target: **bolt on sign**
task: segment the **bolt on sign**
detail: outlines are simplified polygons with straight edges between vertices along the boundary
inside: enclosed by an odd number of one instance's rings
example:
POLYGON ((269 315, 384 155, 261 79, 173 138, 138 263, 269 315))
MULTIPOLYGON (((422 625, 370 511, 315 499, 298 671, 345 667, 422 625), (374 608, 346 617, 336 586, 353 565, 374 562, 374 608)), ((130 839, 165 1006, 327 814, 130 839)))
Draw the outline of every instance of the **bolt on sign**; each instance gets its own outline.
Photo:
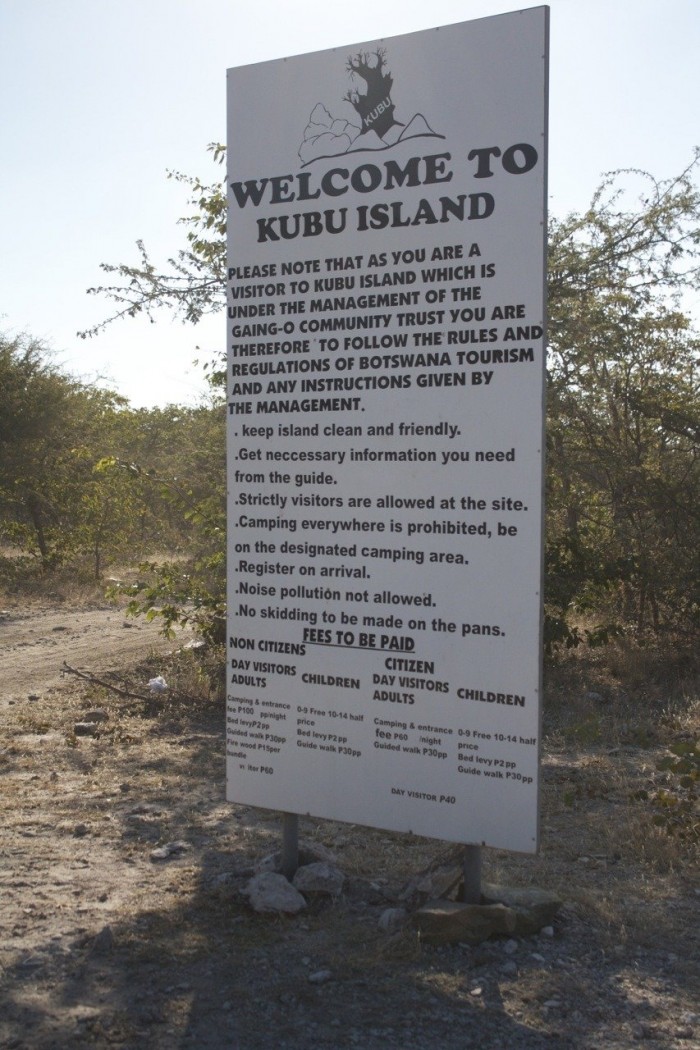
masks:
POLYGON ((235 802, 525 852, 537 850, 541 623, 548 8, 539 8, 230 70, 228 74, 228 689, 227 732, 228 798, 235 802))

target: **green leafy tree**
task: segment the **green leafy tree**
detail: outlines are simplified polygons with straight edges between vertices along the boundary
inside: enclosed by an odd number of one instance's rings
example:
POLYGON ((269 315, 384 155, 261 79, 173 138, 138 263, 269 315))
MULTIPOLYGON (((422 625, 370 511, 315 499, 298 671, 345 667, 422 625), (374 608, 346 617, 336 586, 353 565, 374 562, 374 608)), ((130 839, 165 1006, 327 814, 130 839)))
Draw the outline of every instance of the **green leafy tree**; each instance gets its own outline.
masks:
POLYGON ((131 409, 123 398, 79 382, 56 366, 43 344, 24 336, 12 339, 0 336, 0 534, 4 541, 38 563, 45 573, 66 564, 90 563, 96 579, 115 558, 145 556, 147 552, 187 549, 197 530, 192 516, 182 511, 210 498, 213 476, 223 472, 223 445, 220 407, 203 405, 197 408, 131 409))
POLYGON ((44 570, 56 567, 75 555, 79 543, 76 525, 85 486, 89 481, 97 455, 95 450, 104 432, 106 420, 115 414, 123 403, 116 395, 86 386, 65 373, 52 362, 47 350, 41 343, 26 336, 10 338, 0 336, 0 525, 5 541, 38 558, 44 570))
MULTIPOLYGON (((129 610, 134 614, 145 614, 150 620, 159 616, 167 633, 176 624, 191 624, 206 638, 213 641, 223 640, 225 629, 225 538, 226 533, 224 407, 220 399, 212 405, 178 412, 176 417, 179 437, 166 451, 149 441, 135 453, 140 467, 132 461, 131 469, 139 472, 146 485, 145 499, 152 506, 154 517, 167 518, 170 536, 178 536, 179 557, 156 562, 152 560, 142 563, 142 578, 122 591, 130 596, 129 610)), ((160 431, 160 437, 169 432, 170 427, 162 428, 163 418, 157 411, 150 420, 160 431)))
POLYGON ((587 213, 552 222, 550 233, 549 296, 548 524, 547 592, 553 637, 576 641, 569 620, 572 611, 588 612, 606 602, 617 622, 642 627, 696 622, 700 606, 700 519, 698 514, 700 429, 697 364, 700 343, 683 308, 685 295, 699 287, 700 196, 693 182, 698 157, 680 177, 662 183, 639 173, 619 173, 603 182, 587 213), (644 192, 631 204, 618 184, 641 179, 644 192))
MULTIPOLYGON (((187 247, 168 259, 164 267, 158 268, 152 262, 143 241, 136 241, 140 260, 134 265, 101 264, 101 269, 115 282, 87 289, 89 294, 104 295, 116 305, 116 310, 99 324, 78 334, 83 338, 93 336, 116 320, 143 314, 152 320, 159 309, 166 308, 185 323, 196 323, 206 314, 220 309, 225 301, 226 257, 226 186, 224 181, 206 184, 199 179, 171 171, 168 176, 188 188, 191 213, 178 220, 186 229, 187 247)), ((225 157, 225 147, 212 142, 208 149, 215 163, 221 164, 225 157)))
POLYGON ((92 561, 94 578, 98 580, 102 578, 104 566, 107 562, 124 555, 131 550, 143 504, 142 494, 138 476, 122 464, 113 456, 106 456, 97 461, 92 467, 90 477, 83 479, 76 505, 72 530, 74 547, 77 553, 89 555, 92 561))

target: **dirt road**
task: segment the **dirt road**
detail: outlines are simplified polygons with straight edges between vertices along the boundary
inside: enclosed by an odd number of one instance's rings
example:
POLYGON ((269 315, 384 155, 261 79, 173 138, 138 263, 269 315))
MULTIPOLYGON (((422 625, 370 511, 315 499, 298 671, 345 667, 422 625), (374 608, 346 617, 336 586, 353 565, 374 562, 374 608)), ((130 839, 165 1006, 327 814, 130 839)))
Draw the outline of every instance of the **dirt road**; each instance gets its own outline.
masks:
POLYGON ((94 673, 118 670, 135 663, 151 651, 166 652, 173 649, 174 643, 160 636, 158 620, 147 624, 144 618, 128 619, 121 610, 108 606, 88 610, 37 608, 29 612, 0 610, 0 692, 5 696, 23 696, 56 687, 62 677, 61 667, 64 661, 76 667, 87 667, 94 673))

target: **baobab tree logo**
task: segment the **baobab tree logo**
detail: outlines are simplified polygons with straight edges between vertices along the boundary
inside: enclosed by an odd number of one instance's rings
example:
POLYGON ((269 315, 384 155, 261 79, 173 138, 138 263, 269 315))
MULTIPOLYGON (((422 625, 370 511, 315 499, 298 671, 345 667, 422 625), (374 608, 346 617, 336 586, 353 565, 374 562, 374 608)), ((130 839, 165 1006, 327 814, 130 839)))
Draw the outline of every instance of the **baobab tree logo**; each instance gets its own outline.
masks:
POLYGON ((371 64, 370 54, 362 52, 350 57, 346 69, 352 76, 362 78, 366 84, 366 93, 362 94, 356 89, 349 89, 344 100, 349 101, 362 120, 362 134, 373 130, 381 139, 394 126, 400 123, 394 119, 394 105, 391 98, 393 79, 391 74, 386 68, 386 49, 380 48, 374 53, 375 63, 371 64))
POLYGON ((373 52, 359 52, 348 59, 346 71, 354 83, 342 98, 355 112, 347 116, 333 116, 321 102, 316 105, 311 114, 298 152, 303 167, 317 160, 355 152, 390 150, 400 142, 417 137, 445 138, 432 129, 425 117, 417 112, 407 123, 396 120, 394 103, 392 99, 393 77, 387 66, 387 49, 379 48, 373 52))

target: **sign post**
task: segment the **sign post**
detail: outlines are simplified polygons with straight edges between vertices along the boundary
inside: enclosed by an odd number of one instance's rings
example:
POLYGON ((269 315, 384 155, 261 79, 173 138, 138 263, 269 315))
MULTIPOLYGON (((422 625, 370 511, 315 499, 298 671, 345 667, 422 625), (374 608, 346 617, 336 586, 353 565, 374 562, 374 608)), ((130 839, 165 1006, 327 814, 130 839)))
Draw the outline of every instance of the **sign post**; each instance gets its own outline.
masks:
MULTIPOLYGON (((228 71, 228 499, 228 796, 231 801, 469 843, 534 853, 538 842, 545 309, 547 8, 535 9, 228 71)), ((476 856, 464 862, 479 886, 476 856)))

